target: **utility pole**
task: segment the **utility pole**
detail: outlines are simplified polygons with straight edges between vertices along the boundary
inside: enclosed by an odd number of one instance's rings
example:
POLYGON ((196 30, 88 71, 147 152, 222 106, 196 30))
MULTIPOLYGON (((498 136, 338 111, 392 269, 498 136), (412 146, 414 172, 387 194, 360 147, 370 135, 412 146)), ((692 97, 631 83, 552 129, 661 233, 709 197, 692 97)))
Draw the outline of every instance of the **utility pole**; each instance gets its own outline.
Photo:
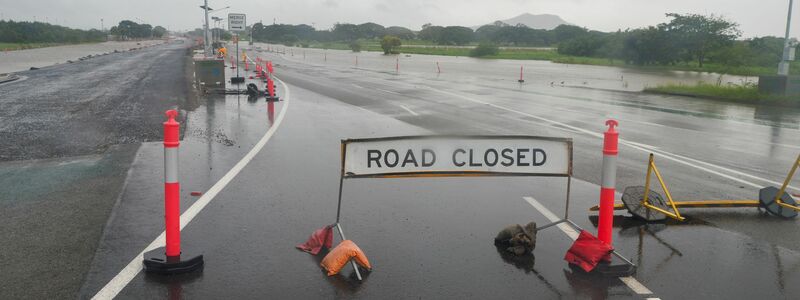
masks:
POLYGON ((101 32, 102 32, 106 31, 104 29, 104 22, 103 18, 100 19, 101 23, 101 32))
POLYGON ((793 0, 790 0, 789 3, 785 35, 784 46, 782 60, 779 65, 778 75, 787 76, 789 75, 790 59, 791 48, 792 46, 789 39, 791 22, 792 14, 793 0))

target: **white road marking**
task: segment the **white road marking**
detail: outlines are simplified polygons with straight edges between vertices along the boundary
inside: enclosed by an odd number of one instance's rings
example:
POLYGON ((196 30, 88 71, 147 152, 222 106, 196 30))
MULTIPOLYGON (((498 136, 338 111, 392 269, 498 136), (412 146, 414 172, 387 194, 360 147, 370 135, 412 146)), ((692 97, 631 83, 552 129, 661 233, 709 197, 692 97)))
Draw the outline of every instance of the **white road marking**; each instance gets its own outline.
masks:
MULTIPOLYGON (((747 185, 757 188, 761 188, 765 186, 739 178, 697 165, 700 164, 742 176, 768 183, 776 185, 781 185, 782 183, 731 169, 717 165, 661 150, 654 146, 633 142, 620 138, 619 143, 644 152, 658 154, 662 157, 675 162, 732 180, 747 185)), ((560 126, 565 128, 553 127, 561 129, 567 128, 575 132, 579 132, 591 136, 599 138, 603 138, 603 134, 592 131, 550 119, 509 108, 499 105, 483 101, 455 93, 435 88, 428 86, 429 89, 445 94, 461 98, 472 102, 489 106, 499 109, 533 118, 551 124, 560 126)), ((800 188, 790 185, 789 188, 800 191, 800 188)))
MULTIPOLYGON (((551 222, 555 222, 561 220, 555 214, 544 206, 542 204, 532 197, 527 196, 522 198, 524 199, 551 222)), ((619 279, 629 287, 634 292, 641 295, 648 295, 653 293, 636 279, 629 276, 627 277, 619 277, 619 279)), ((579 234, 574 228, 565 223, 557 224, 557 227, 562 230, 565 234, 573 240, 576 240, 579 234)))
POLYGON ((654 294, 650 290, 639 282, 635 278, 631 277, 619 277, 620 280, 624 283, 632 290, 636 293, 641 295, 645 295, 654 294))
MULTIPOLYGON (((550 222, 554 222, 562 220, 532 197, 522 197, 538 211, 544 215, 550 222)), ((564 232, 568 236, 575 241, 578 238, 579 234, 576 230, 567 224, 562 223, 555 226, 564 232)))
MULTIPOLYGON (((269 141, 280 125, 289 106, 290 90, 288 86, 282 81, 276 78, 285 88, 284 105, 275 122, 264 135, 249 152, 193 204, 180 216, 180 226, 181 230, 193 220, 215 197, 219 192, 223 190, 260 151, 269 141)), ((125 267, 99 291, 92 299, 111 299, 117 296, 143 268, 142 262, 144 253, 165 245, 165 232, 163 232, 157 237, 143 250, 132 259, 126 267, 125 267)))
POLYGON ((373 88, 373 89, 387 93, 398 95, 400 95, 400 93, 388 90, 377 88, 373 88))
POLYGON ((402 108, 411 114, 415 116, 419 116, 419 114, 417 113, 405 106, 400 104, 398 104, 396 105, 402 108))

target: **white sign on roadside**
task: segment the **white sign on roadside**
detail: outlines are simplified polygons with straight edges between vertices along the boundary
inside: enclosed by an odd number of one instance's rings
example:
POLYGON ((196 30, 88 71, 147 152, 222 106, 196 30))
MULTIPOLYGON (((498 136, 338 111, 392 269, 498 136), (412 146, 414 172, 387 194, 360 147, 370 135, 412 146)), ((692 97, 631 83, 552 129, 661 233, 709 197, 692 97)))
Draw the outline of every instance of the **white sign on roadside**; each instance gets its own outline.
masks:
POLYGON ((240 14, 230 13, 232 14, 228 14, 228 29, 231 31, 235 31, 239 32, 247 30, 246 29, 246 15, 244 14, 240 14))
POLYGON ((347 140, 343 141, 343 178, 362 177, 400 177, 492 175, 497 176, 571 176, 572 168, 572 139, 525 136, 464 136, 460 137, 438 136, 410 136, 383 138, 347 140))

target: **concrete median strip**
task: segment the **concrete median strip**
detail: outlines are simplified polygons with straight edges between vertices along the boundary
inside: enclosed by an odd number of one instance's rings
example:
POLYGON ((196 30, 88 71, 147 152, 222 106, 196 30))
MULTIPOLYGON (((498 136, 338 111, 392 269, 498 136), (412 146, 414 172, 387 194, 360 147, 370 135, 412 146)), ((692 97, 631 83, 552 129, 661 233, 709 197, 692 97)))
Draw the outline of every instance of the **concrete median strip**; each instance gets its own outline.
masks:
MULTIPOLYGON (((629 276, 627 277, 619 277, 620 280, 633 291, 637 294, 642 295, 650 295, 654 293, 634 278, 629 276)), ((551 211, 544 206, 533 197, 526 196, 522 198, 532 206, 551 222, 555 222, 560 219, 551 211)), ((567 235, 570 239, 575 240, 578 236, 578 232, 567 224, 563 223, 557 225, 558 228, 567 235)))
MULTIPOLYGON (((284 105, 275 122, 253 148, 235 165, 193 204, 180 215, 180 226, 181 230, 193 220, 215 197, 220 192, 248 165, 267 143, 278 129, 289 107, 290 91, 289 87, 282 81, 276 78, 285 88, 284 105)), ((165 244, 165 231, 158 235, 150 244, 131 260, 129 264, 125 267, 100 290, 92 299, 111 299, 117 296, 143 268, 142 257, 144 253, 162 246, 165 244)))

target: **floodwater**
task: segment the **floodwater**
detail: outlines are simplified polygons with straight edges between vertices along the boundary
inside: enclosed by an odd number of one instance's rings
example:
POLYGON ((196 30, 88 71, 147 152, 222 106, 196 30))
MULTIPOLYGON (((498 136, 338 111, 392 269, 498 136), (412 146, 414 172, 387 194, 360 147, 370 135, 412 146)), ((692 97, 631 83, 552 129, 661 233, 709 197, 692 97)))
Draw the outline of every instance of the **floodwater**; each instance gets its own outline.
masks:
POLYGON ((693 85, 699 82, 728 85, 732 84, 757 83, 757 77, 740 76, 684 71, 655 70, 555 63, 548 61, 485 59, 466 57, 406 54, 396 55, 385 55, 379 52, 365 52, 355 53, 351 51, 299 48, 257 43, 263 49, 269 49, 285 52, 284 58, 306 63, 333 66, 343 66, 390 72, 394 72, 398 69, 402 73, 428 77, 446 73, 449 80, 468 81, 476 84, 499 81, 511 81, 515 82, 519 79, 521 66, 526 85, 545 85, 579 87, 625 91, 640 91, 647 87, 653 87, 666 84, 680 84, 693 85))
POLYGON ((130 49, 151 46, 165 42, 161 40, 148 40, 146 41, 131 41, 117 42, 113 41, 98 43, 70 45, 32 49, 12 51, 4 51, 0 52, 0 73, 4 73, 17 72, 27 70, 33 67, 39 68, 62 63, 67 63, 68 60, 76 61, 80 58, 90 55, 100 55, 110 53, 116 51, 126 51, 130 49))

